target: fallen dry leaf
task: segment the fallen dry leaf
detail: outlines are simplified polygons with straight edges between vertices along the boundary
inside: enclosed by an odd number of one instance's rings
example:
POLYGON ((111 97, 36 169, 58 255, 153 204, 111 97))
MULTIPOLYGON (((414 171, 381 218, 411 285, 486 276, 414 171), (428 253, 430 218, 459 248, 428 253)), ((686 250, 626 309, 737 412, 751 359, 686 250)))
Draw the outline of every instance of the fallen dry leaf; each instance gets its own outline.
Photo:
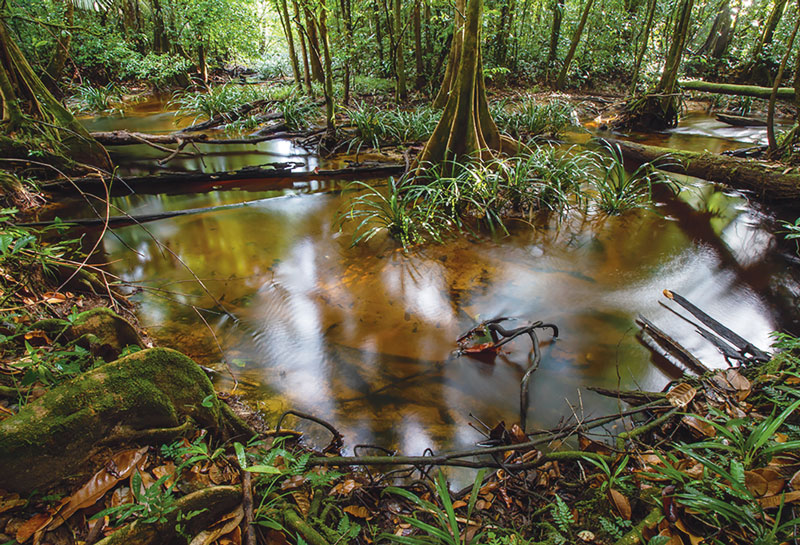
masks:
POLYGON ((343 496, 348 495, 354 491, 362 486, 361 484, 356 481, 352 479, 348 479, 334 486, 329 494, 330 495, 338 494, 343 496))
POLYGON ((310 510, 310 500, 308 492, 295 490, 290 493, 304 518, 307 516, 310 510))
POLYGON ((693 416, 687 415, 682 418, 681 422, 688 427, 689 427, 693 434, 701 438, 713 437, 717 434, 715 428, 708 423, 693 416))
POLYGON ((15 538, 19 543, 23 543, 36 533, 37 531, 49 522, 52 518, 49 513, 41 513, 35 515, 20 526, 16 532, 15 538))
POLYGON ((361 519, 368 520, 372 519, 373 517, 372 513, 365 507, 361 506, 350 505, 343 508, 343 511, 356 517, 361 519))
POLYGON ((0 513, 2 513, 23 505, 27 503, 27 500, 20 498, 19 494, 15 493, 9 493, 3 490, 0 490, 0 513))
POLYGON ((780 507, 781 503, 787 504, 797 502, 800 498, 800 491, 792 491, 784 494, 780 494, 761 498, 758 501, 762 508, 767 509, 776 508, 780 507))
POLYGON ((467 506, 467 502, 460 500, 456 500, 458 501, 453 502, 452 506, 455 510, 456 509, 467 506))
POLYGON ((686 383, 680 383, 670 390, 666 395, 667 399, 673 407, 684 408, 693 400, 697 392, 695 388, 686 383))
POLYGON ((230 533, 237 529, 244 516, 243 508, 240 505, 237 509, 225 515, 211 527, 203 531, 191 540, 190 545, 209 545, 218 539, 222 536, 230 533))
POLYGON ((609 497, 612 504, 621 517, 626 520, 630 520, 632 513, 630 502, 622 493, 612 488, 613 489, 609 489, 609 497))

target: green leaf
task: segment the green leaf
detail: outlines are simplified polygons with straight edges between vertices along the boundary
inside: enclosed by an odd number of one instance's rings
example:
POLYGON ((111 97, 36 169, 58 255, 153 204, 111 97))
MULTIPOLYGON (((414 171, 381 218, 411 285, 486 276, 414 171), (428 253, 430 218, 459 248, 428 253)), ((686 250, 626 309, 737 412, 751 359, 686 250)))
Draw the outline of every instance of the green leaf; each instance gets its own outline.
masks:
POLYGON ((234 442, 233 444, 237 459, 239 464, 242 469, 246 469, 247 466, 245 450, 242 444, 238 442, 234 442))
POLYGON ((274 466, 266 465, 257 465, 259 464, 244 468, 242 468, 249 472, 261 474, 280 474, 283 472, 274 466))

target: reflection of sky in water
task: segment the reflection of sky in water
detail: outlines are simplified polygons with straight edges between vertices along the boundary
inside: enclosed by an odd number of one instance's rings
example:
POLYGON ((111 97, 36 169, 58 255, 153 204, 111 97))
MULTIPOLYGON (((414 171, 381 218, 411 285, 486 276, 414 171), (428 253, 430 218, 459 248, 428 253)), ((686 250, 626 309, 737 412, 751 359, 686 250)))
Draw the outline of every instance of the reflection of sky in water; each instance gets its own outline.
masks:
MULTIPOLYGON (((518 339, 493 364, 452 355, 455 339, 478 320, 498 316, 557 323, 561 334, 555 343, 543 332, 543 361, 530 384, 530 421, 534 427, 550 426, 571 413, 566 401, 577 404, 578 390, 587 385, 618 386, 659 389, 679 372, 656 358, 637 340, 636 315, 643 314, 711 366, 725 365, 715 348, 702 339, 684 320, 661 304, 663 288, 674 289, 763 349, 769 345, 769 332, 790 322, 786 305, 767 291, 770 279, 785 266, 769 249, 773 239, 741 199, 716 192, 708 185, 692 181, 694 187, 650 213, 639 212, 603 219, 570 218, 560 225, 512 229, 512 236, 495 242, 465 238, 403 254, 393 243, 376 237, 367 246, 350 248, 350 232, 336 233, 331 222, 343 199, 335 193, 303 194, 299 191, 226 191, 172 196, 136 195, 114 199, 119 208, 138 213, 222 205, 250 200, 252 205, 148 223, 147 230, 184 262, 237 320, 219 314, 205 313, 241 383, 240 391, 274 418, 289 407, 326 418, 345 433, 347 447, 368 442, 419 455, 425 448, 470 447, 480 436, 468 426, 470 412, 491 426, 501 419, 510 424, 518 420, 519 381, 527 364, 529 341, 518 339)), ((138 293, 142 319, 159 343, 180 349, 208 365, 221 361, 215 340, 198 318, 192 305, 212 309, 215 304, 176 258, 161 250, 146 231, 126 226, 105 239, 105 249, 115 271, 127 280, 163 289, 138 293)), ((581 402, 588 417, 616 410, 616 402, 583 392, 581 402)), ((310 426, 312 436, 325 442, 326 434, 310 426)), ((277 151, 290 152, 285 143, 275 143, 277 151)), ((312 183, 305 191, 332 187, 312 183)), ((230 389, 232 383, 220 377, 220 387, 230 389)))

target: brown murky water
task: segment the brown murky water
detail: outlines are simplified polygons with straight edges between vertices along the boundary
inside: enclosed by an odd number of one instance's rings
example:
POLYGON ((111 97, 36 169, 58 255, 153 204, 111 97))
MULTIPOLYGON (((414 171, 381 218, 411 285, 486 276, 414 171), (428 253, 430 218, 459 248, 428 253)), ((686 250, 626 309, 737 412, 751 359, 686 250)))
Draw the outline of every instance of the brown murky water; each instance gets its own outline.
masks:
MULTIPOLYGON (((681 372, 637 341, 634 320, 640 313, 663 327, 710 366, 725 366, 720 356, 687 323, 660 303, 664 287, 677 291, 762 348, 768 348, 770 331, 798 328, 792 300, 800 291, 800 283, 765 227, 769 219, 742 200, 695 179, 678 198, 666 198, 652 211, 633 212, 619 217, 572 217, 560 224, 545 219, 534 230, 525 225, 512 226, 511 236, 494 240, 465 238, 403 254, 390 239, 373 240, 367 247, 350 248, 350 233, 337 233, 331 222, 348 197, 337 184, 312 183, 278 191, 264 191, 251 184, 247 191, 221 190, 185 195, 132 195, 116 197, 113 204, 131 214, 250 201, 246 207, 208 212, 117 229, 105 238, 104 248, 116 274, 145 288, 135 295, 143 322, 160 344, 177 348, 220 370, 220 387, 231 390, 219 348, 241 382, 237 390, 273 417, 290 408, 324 417, 344 432, 348 448, 363 442, 397 448, 405 453, 473 445, 481 436, 468 426, 470 412, 487 423, 518 421, 519 385, 530 345, 521 339, 492 364, 452 355, 458 335, 481 319, 499 316, 554 322, 562 330, 558 340, 544 343, 542 364, 530 383, 529 427, 548 427, 574 411, 597 415, 617 409, 615 403, 583 390, 586 385, 659 389, 681 372), (213 309, 204 313, 208 328, 193 307, 213 309), (224 306, 224 314, 208 292, 224 306)), ((703 116, 678 130, 648 140, 676 146, 716 150, 745 145, 751 136, 737 140, 715 133, 703 116)), ((262 154, 215 155, 211 166, 184 161, 182 168, 228 169, 264 161, 262 154)), ((282 141, 261 150, 281 160, 301 160, 313 169, 315 160, 282 141)), ((136 119, 136 130, 173 129, 171 114, 156 113, 136 119)), ((138 170, 149 151, 130 147, 118 158, 125 169, 138 170)), ((92 129, 130 126, 131 119, 92 121, 92 129)))

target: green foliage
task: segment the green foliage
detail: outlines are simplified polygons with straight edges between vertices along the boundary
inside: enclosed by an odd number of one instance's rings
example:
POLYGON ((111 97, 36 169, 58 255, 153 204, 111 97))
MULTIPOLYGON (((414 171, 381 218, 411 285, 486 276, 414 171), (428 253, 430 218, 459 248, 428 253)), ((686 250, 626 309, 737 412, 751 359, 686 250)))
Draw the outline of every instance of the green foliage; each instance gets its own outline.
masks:
POLYGON ((209 119, 215 116, 224 114, 240 106, 260 100, 266 99, 264 92, 261 88, 255 86, 232 84, 225 84, 211 88, 209 91, 188 92, 180 91, 175 93, 167 106, 176 109, 175 116, 184 117, 194 116, 193 122, 197 122, 201 118, 209 119))
POLYGON ((85 112, 102 113, 116 110, 115 103, 118 104, 122 102, 122 95, 123 89, 118 85, 111 82, 104 86, 94 86, 90 84, 83 84, 78 86, 75 90, 74 98, 76 102, 78 112, 85 112))
POLYGON ((599 174, 591 179, 591 185, 594 191, 594 199, 599 209, 609 214, 619 214, 628 210, 647 207, 651 205, 653 188, 656 184, 669 184, 671 180, 655 169, 651 163, 644 163, 630 173, 626 169, 622 152, 619 146, 602 141, 603 153, 598 155, 597 166, 599 174))
POLYGON ((166 486, 166 482, 175 477, 171 473, 164 475, 148 487, 144 488, 141 476, 137 469, 131 479, 131 491, 133 495, 134 501, 105 509, 94 515, 91 519, 97 519, 108 515, 113 522, 114 527, 131 520, 137 520, 143 524, 162 523, 167 522, 167 516, 177 508, 174 492, 175 481, 171 486, 166 486))
POLYGON ((600 486, 599 492, 603 493, 611 489, 623 490, 631 489, 628 482, 629 478, 621 474, 626 470, 629 460, 629 456, 627 455, 620 460, 615 469, 612 469, 605 460, 601 458, 597 459, 589 457, 584 457, 583 460, 593 465, 602 471, 606 479, 600 486))
POLYGON ((291 131, 301 130, 308 127, 312 118, 318 114, 318 107, 308 96, 293 94, 274 104, 274 108, 282 113, 287 129, 291 131))
POLYGON ((494 104, 491 109, 492 114, 499 129, 515 138, 537 136, 552 139, 560 138, 567 129, 579 126, 574 109, 568 103, 558 100, 542 103, 533 97, 527 96, 515 101, 502 100, 494 104))
POLYGON ((613 515, 613 520, 602 516, 598 518, 601 528, 611 537, 615 540, 619 540, 632 526, 632 521, 623 519, 619 516, 613 515))
MULTIPOLYGON (((432 523, 425 522, 416 516, 400 516, 403 520, 425 534, 421 536, 399 536, 387 533, 380 534, 379 537, 403 545, 426 545, 430 544, 467 545, 466 531, 462 541, 461 534, 446 479, 441 471, 436 475, 435 486, 436 492, 442 507, 423 499, 412 492, 402 488, 388 487, 383 490, 382 494, 395 494, 413 503, 421 511, 431 516, 432 523)), ((470 519, 476 503, 486 469, 480 469, 472 486, 465 519, 470 519)), ((483 533, 474 536, 470 542, 480 542, 483 533)))
POLYGON ((348 112, 348 117, 352 126, 356 129, 356 134, 350 141, 349 148, 350 152, 355 148, 357 152, 364 148, 379 148, 387 144, 393 145, 425 140, 433 133, 441 113, 429 107, 420 107, 409 110, 387 109, 361 102, 356 104, 348 112))
POLYGON ((569 534, 571 528, 574 523, 574 519, 571 511, 568 505, 560 498, 562 497, 556 495, 554 503, 551 506, 551 515, 555 524, 562 534, 569 534))
POLYGON ((786 221, 781 221, 780 223, 783 228, 781 232, 784 236, 784 240, 791 240, 795 242, 797 252, 800 253, 800 216, 793 223, 786 221))
POLYGON ((345 212, 341 211, 338 216, 336 222, 339 228, 347 221, 360 220, 353 233, 353 245, 366 242, 384 230, 393 238, 401 242, 404 248, 423 242, 427 237, 440 242, 443 236, 449 229, 449 220, 434 206, 427 206, 424 196, 429 190, 424 184, 417 184, 404 180, 398 182, 390 176, 387 196, 378 188, 359 181, 353 183, 351 187, 361 189, 365 192, 351 200, 349 210, 345 212))

